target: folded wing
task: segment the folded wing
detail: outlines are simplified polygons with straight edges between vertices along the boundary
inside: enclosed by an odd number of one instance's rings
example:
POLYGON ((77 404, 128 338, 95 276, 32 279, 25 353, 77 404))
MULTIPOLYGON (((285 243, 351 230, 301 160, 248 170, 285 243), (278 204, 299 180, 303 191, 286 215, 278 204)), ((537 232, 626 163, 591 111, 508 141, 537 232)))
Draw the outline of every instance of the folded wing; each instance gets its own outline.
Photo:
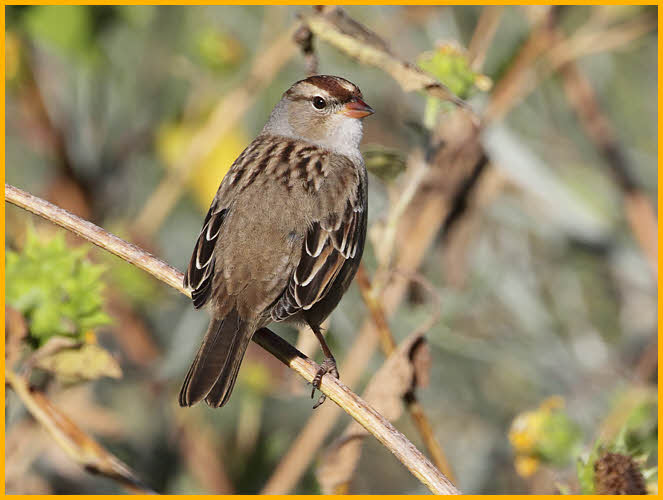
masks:
POLYGON ((344 211, 340 213, 331 213, 320 220, 314 221, 304 240, 300 261, 289 281, 283 294, 271 311, 272 319, 276 321, 282 321, 302 310, 308 310, 326 296, 347 260, 354 259, 357 253, 363 221, 363 207, 348 200, 344 211))
POLYGON ((185 274, 183 283, 185 288, 191 288, 194 307, 198 309, 204 306, 208 301, 211 295, 213 277, 215 268, 214 255, 213 251, 215 247, 219 233, 228 209, 218 209, 216 204, 212 204, 205 219, 202 230, 199 235, 187 270, 185 274))

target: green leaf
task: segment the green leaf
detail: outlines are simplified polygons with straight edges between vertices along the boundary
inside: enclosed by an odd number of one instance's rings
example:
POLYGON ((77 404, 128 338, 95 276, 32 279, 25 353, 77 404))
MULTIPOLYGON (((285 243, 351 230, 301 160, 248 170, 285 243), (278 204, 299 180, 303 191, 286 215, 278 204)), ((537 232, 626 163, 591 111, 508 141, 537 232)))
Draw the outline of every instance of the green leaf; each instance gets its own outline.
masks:
POLYGON ((35 232, 33 228, 28 228, 25 245, 21 253, 6 251, 6 302, 23 314, 27 321, 31 338, 37 341, 37 345, 41 345, 53 336, 63 336, 80 339, 86 331, 111 322, 110 318, 102 311, 104 283, 100 280, 105 267, 91 263, 86 257, 88 251, 87 247, 67 247, 63 232, 48 240, 43 240, 35 232))
POLYGON ((582 434, 578 426, 562 411, 555 411, 546 416, 543 422, 541 433, 541 438, 537 445, 537 450, 541 457, 544 461, 556 465, 563 465, 569 463, 578 452, 581 444, 582 434))
POLYGON ((30 35, 48 44, 54 45, 72 55, 83 55, 88 49, 90 43, 92 31, 92 20, 89 6, 77 5, 40 5, 29 7, 24 18, 25 26, 30 35))
POLYGON ((365 161, 367 170, 384 181, 390 181, 395 179, 406 167, 406 161, 401 152, 394 150, 389 150, 381 147, 373 146, 364 149, 363 154, 365 161))
POLYGON ((585 461, 584 459, 578 457, 577 464, 577 473, 581 494, 593 494, 595 489, 594 478, 594 466, 599 455, 599 443, 597 439, 592 450, 585 461))
POLYGON ((489 87, 489 80, 484 76, 472 70, 468 60, 464 51, 451 45, 442 45, 433 50, 422 53, 417 59, 417 65, 423 70, 431 74, 450 89, 456 95, 464 99, 468 97, 471 93, 477 90, 487 90, 489 87))

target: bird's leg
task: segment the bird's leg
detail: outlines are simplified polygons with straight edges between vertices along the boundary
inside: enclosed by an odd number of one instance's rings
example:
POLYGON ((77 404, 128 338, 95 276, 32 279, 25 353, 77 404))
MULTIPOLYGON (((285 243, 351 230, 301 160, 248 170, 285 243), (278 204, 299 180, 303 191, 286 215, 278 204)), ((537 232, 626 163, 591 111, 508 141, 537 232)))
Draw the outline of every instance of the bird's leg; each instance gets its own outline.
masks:
MULTIPOLYGON (((335 359, 329 348, 321 331, 318 325, 308 324, 316 336, 321 346, 325 358, 321 364, 312 382, 313 389, 312 391, 311 398, 313 398, 316 389, 320 390, 321 381, 323 376, 328 373, 339 379, 339 374, 335 359)), ((313 408, 314 409, 320 406, 326 399, 326 395, 322 393, 313 408)))

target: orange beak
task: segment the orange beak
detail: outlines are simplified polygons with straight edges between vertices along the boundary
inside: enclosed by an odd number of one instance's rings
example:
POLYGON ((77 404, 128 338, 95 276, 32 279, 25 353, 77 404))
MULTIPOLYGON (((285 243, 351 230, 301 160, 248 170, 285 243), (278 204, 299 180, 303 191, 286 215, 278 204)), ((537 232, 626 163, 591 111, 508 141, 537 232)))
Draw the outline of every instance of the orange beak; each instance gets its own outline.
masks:
POLYGON ((360 119, 370 115, 374 113, 374 110, 367 104, 362 100, 358 98, 348 103, 342 108, 341 113, 348 117, 360 119))

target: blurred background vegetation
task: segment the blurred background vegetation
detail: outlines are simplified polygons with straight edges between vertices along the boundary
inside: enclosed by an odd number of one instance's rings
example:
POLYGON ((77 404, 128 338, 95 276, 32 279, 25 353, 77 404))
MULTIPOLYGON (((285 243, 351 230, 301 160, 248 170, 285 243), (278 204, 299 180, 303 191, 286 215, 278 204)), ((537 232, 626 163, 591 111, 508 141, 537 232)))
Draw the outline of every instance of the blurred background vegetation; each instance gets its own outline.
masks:
MULTIPOLYGON (((364 149, 370 171, 369 240, 363 261, 367 275, 386 291, 395 279, 405 280, 402 298, 381 302, 397 344, 423 324, 430 354, 429 383, 416 394, 459 487, 465 493, 568 493, 604 491, 639 483, 656 493, 657 407, 657 7, 348 7, 345 13, 382 38, 401 59, 416 63, 469 103, 483 122, 482 134, 462 136, 461 109, 422 92, 406 92, 381 69, 359 62, 314 35, 312 51, 302 52, 291 35, 306 7, 11 6, 6 8, 6 181, 42 197, 144 247, 183 270, 211 199, 229 165, 260 129, 283 91, 313 68, 356 82, 376 114, 365 121, 364 149)), ((371 437, 343 489, 325 484, 337 471, 329 453, 351 417, 334 414, 331 401, 314 412, 304 383, 257 346, 251 345, 230 405, 220 410, 178 408, 176 394, 208 321, 186 298, 129 265, 10 205, 6 206, 6 343, 11 382, 6 401, 6 493, 114 493, 124 491, 123 481, 88 473, 79 464, 107 463, 136 486, 164 493, 260 493, 269 480, 274 492, 426 493, 426 489, 371 437), (293 459, 290 447, 307 423, 320 430, 320 444, 293 459), (67 433, 49 427, 49 405, 71 418, 67 433), (28 380, 42 400, 21 389, 20 380, 28 380), (288 469, 290 480, 274 479, 288 469)), ((327 328, 345 382, 360 394, 385 360, 373 341, 350 384, 344 376, 343 359, 351 359, 361 326, 371 315, 354 283, 327 328)), ((310 335, 277 325, 275 331, 319 359, 310 335)), ((410 414, 393 422, 422 450, 427 451, 410 414)))

